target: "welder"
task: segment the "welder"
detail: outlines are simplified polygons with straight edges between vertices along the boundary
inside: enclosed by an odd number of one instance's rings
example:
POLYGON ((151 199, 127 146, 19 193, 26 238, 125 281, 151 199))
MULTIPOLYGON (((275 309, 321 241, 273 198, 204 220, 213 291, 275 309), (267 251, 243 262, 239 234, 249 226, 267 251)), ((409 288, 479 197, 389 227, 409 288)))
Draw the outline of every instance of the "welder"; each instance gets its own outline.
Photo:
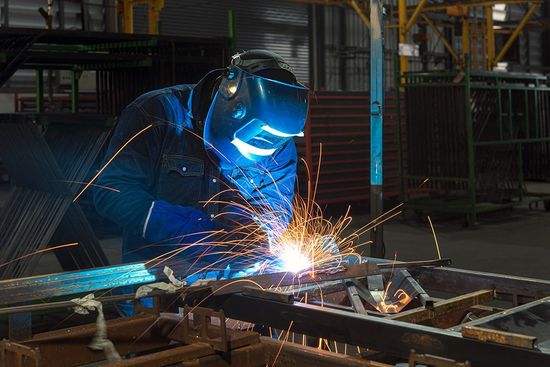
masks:
MULTIPOLYGON (((122 262, 129 262, 150 260, 173 249, 171 245, 185 243, 199 243, 214 230, 228 225, 216 215, 221 211, 232 212, 239 210, 220 207, 219 200, 209 200, 220 192, 237 192, 252 206, 268 206, 280 214, 277 228, 270 228, 270 223, 256 216, 252 219, 271 236, 277 236, 291 218, 297 159, 293 138, 302 136, 307 112, 307 89, 298 82, 292 68, 280 55, 264 50, 251 50, 234 55, 228 67, 211 71, 195 85, 178 85, 146 93, 128 105, 121 114, 106 153, 105 162, 118 153, 101 174, 94 192, 94 200, 97 211, 123 228, 122 262), (119 149, 130 140, 123 150, 119 149)), ((180 256, 191 258, 197 254, 185 250, 180 256)))

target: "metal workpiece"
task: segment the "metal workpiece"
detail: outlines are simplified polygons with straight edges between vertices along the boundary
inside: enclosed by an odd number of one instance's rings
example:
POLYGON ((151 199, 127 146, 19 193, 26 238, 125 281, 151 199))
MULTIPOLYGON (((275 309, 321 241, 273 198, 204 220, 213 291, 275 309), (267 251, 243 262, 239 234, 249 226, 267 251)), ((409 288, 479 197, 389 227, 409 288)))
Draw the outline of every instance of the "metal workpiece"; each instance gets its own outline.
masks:
POLYGON ((320 338, 328 337, 333 340, 351 345, 357 345, 408 358, 411 348, 420 353, 426 353, 453 359, 470 361, 473 366, 536 365, 544 366, 550 363, 550 355, 537 350, 513 348, 509 346, 483 342, 463 337, 460 333, 410 323, 343 311, 302 303, 286 304, 235 294, 211 297, 207 302, 209 307, 224 310, 226 316, 245 321, 266 325, 285 330, 292 323, 292 331, 320 338))
MULTIPOLYGON (((54 298, 64 296, 70 296, 104 290, 109 291, 113 288, 132 285, 139 285, 161 281, 166 281, 167 277, 161 267, 148 268, 144 263, 121 265, 47 275, 0 281, 0 305, 9 305, 54 298)), ((228 294, 242 291, 246 287, 259 287, 263 289, 320 283, 349 278, 360 277, 381 273, 377 266, 372 262, 352 265, 323 273, 318 271, 314 276, 306 274, 300 277, 290 273, 283 273, 267 274, 233 280, 225 280, 215 281, 208 285, 186 286, 179 291, 183 294, 200 293, 228 294)), ((111 302, 134 298, 133 294, 126 295, 108 296, 103 295, 103 302, 111 302)), ((15 310, 43 310, 48 308, 48 304, 36 304, 38 305, 18 306, 15 310)), ((168 264, 175 274, 183 274, 189 267, 185 264, 168 264)), ((70 301, 53 302, 54 307, 67 307, 72 305, 70 301)), ((1 309, 0 313, 9 313, 10 309, 1 309)), ((160 290, 156 295, 165 293, 160 290)))
MULTIPOLYGON (((230 366, 264 366, 268 363, 285 366, 301 360, 304 366, 383 366, 390 361, 435 361, 475 366, 545 365, 550 363, 550 353, 547 349, 545 315, 548 303, 545 298, 528 305, 514 307, 514 302, 539 298, 550 290, 547 281, 448 268, 449 259, 408 262, 394 262, 384 259, 367 259, 365 263, 300 276, 284 273, 258 275, 240 279, 214 280, 208 284, 182 287, 172 294, 158 289, 146 294, 158 300, 152 309, 136 308, 145 314, 130 318, 120 318, 107 321, 107 335, 121 356, 136 352, 141 355, 106 364, 112 366, 147 366, 180 363, 196 366, 214 366, 226 363, 230 366), (512 306, 500 313, 493 307, 485 306, 495 298, 512 301, 512 306), (375 361, 355 353, 357 347, 374 351, 385 358, 375 361), (429 295, 434 289, 456 294, 447 299, 433 298, 429 295), (279 341, 265 341, 252 327, 267 334, 279 335, 279 341), (314 352, 307 343, 330 347, 332 351, 314 352), (528 320, 511 331, 508 327, 510 320, 528 320), (183 308, 183 314, 167 313, 179 306, 183 308), (465 322, 467 315, 474 315, 475 321, 465 322), (343 350, 353 350, 353 356, 342 354, 343 350), (394 290, 403 297, 391 298, 394 290), (375 307, 381 305, 390 306, 402 301, 397 307, 375 307), (237 332, 227 326, 244 329, 237 332), (537 320, 535 328, 528 326, 537 320), (308 365, 307 358, 316 363, 308 365), (230 364, 227 355, 233 356, 230 364), (378 294, 378 301, 371 295, 378 294)), ((166 275, 158 269, 148 269, 142 264, 125 265, 0 282, 0 295, 13 290, 24 304, 2 308, 0 313, 10 315, 11 330, 25 326, 0 345, 0 359, 24 355, 34 360, 51 361, 39 367, 79 365, 105 359, 102 352, 88 350, 87 345, 94 335, 95 325, 78 326, 42 334, 33 334, 29 317, 32 311, 75 307, 74 300, 31 304, 39 299, 95 292, 98 300, 104 304, 134 298, 133 294, 108 296, 101 292, 123 278, 123 284, 147 284, 166 280, 166 275), (64 353, 61 363, 55 359, 56 353, 64 353), (67 345, 69 339, 84 341, 67 345), (31 289, 38 289, 33 298, 31 289)), ((185 270, 173 266, 174 275, 185 270)))
POLYGON ((507 275, 468 270, 452 268, 448 268, 426 267, 427 268, 408 269, 412 276, 427 289, 444 292, 448 292, 465 293, 477 291, 481 289, 493 290, 495 293, 495 299, 512 300, 515 304, 529 302, 542 297, 550 296, 550 281, 546 280, 507 275))

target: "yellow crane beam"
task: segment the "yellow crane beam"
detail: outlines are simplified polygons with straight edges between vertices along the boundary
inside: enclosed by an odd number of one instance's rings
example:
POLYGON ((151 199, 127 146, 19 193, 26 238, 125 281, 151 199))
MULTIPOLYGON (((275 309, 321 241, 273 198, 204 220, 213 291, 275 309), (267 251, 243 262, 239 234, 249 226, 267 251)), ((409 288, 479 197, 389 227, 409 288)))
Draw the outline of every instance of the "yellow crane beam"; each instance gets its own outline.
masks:
POLYGON ((530 7, 505 44, 499 53, 494 60, 493 64, 491 65, 491 69, 501 61, 524 28, 527 23, 529 19, 535 12, 539 6, 540 3, 533 3, 530 7))

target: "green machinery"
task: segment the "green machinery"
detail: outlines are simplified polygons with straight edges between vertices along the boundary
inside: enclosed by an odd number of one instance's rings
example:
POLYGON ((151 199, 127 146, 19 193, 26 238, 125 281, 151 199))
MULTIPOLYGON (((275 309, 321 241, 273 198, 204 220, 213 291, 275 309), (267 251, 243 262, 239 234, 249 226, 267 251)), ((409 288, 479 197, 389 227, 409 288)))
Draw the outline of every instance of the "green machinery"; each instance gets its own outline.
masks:
POLYGON ((406 122, 401 123, 401 160, 402 196, 411 209, 455 213, 465 215, 466 224, 477 223, 477 214, 543 201, 547 210, 550 210, 550 183, 547 187, 543 183, 550 180, 550 81, 548 77, 538 74, 528 74, 493 72, 467 72, 406 73, 401 86, 405 93, 406 105, 406 122))

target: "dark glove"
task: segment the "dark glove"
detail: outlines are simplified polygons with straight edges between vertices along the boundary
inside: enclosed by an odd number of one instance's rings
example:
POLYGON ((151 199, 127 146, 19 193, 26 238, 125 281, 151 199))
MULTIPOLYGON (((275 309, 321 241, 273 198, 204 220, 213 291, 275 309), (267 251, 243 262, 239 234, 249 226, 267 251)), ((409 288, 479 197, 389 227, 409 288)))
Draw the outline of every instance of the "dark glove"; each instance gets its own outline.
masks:
POLYGON ((145 221, 142 236, 147 240, 152 242, 169 241, 172 243, 193 243, 198 242, 204 239, 208 241, 212 232, 217 229, 215 222, 209 218, 201 211, 191 207, 185 207, 171 204, 162 200, 158 200, 153 202, 145 221))

